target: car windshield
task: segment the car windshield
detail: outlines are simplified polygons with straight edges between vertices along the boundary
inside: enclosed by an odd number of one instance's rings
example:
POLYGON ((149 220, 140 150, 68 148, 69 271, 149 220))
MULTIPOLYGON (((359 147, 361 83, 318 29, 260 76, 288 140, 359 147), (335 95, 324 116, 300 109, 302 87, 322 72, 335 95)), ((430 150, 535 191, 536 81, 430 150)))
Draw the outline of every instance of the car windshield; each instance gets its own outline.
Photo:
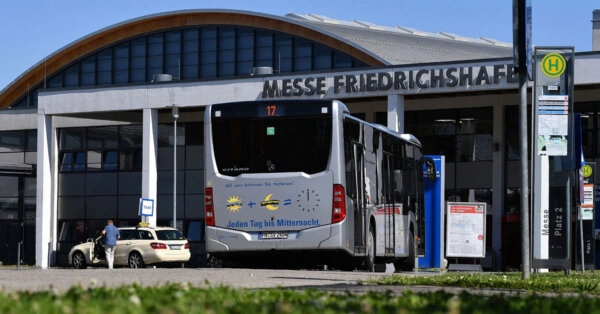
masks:
POLYGON ((157 230, 156 233, 158 240, 185 240, 185 238, 182 233, 178 230, 157 230))

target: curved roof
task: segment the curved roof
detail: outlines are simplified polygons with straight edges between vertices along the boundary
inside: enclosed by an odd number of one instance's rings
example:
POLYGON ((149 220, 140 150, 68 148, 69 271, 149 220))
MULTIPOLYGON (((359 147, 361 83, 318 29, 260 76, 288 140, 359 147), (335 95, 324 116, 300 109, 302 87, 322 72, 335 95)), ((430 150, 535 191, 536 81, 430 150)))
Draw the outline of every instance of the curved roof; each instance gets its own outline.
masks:
POLYGON ((151 32, 173 28, 203 25, 232 25, 258 28, 281 32, 308 39, 336 49, 371 66, 393 65, 502 57, 506 57, 512 55, 512 49, 507 45, 498 45, 491 41, 487 43, 476 43, 448 38, 426 36, 403 27, 396 31, 362 22, 349 23, 344 21, 328 20, 311 15, 288 14, 284 17, 246 11, 228 10, 184 10, 150 15, 126 21, 100 30, 82 38, 58 50, 32 67, 16 79, 0 92, 0 107, 7 107, 40 83, 75 60, 116 42, 151 32))
POLYGON ((512 56, 512 48, 510 44, 486 38, 468 38, 449 33, 430 33, 404 27, 388 27, 360 21, 347 21, 335 20, 324 16, 314 15, 300 15, 291 13, 285 16, 295 19, 300 19, 303 23, 333 34, 379 58, 387 65, 399 65, 438 62, 445 62, 480 59, 506 57, 512 56))

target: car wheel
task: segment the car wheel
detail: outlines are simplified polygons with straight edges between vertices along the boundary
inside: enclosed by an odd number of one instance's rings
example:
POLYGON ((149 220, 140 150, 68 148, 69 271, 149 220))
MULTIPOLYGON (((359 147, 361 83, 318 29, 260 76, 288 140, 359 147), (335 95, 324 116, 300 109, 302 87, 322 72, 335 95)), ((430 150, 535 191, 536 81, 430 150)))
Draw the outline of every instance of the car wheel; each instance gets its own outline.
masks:
POLYGON ((143 268, 144 266, 144 262, 142 257, 140 253, 136 252, 132 252, 129 256, 128 263, 129 267, 132 268, 143 268))
POLYGON ((78 251, 74 253, 72 257, 72 264, 75 269, 84 269, 88 266, 87 265, 86 259, 83 253, 79 251, 78 251))

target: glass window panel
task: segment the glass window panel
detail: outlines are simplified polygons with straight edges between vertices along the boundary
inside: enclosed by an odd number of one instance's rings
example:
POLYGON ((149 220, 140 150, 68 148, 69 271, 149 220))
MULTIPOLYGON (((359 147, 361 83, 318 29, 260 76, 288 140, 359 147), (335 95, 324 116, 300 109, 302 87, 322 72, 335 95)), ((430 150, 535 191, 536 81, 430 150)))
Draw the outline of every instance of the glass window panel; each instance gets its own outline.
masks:
MULTIPOLYGON (((173 146, 174 142, 173 137, 173 125, 163 124, 159 125, 158 146, 160 147, 169 146, 173 146)), ((185 126, 180 124, 177 127, 177 145, 180 146, 185 145, 185 126)))
POLYGON ((83 128, 66 128, 60 130, 60 135, 59 150, 83 150, 85 146, 85 138, 86 130, 83 128))
POLYGON ((337 69, 346 68, 351 68, 352 66, 352 59, 347 55, 339 53, 334 51, 333 54, 333 59, 334 61, 333 68, 337 69))
POLYGON ((201 47, 201 52, 200 77, 205 78, 216 77, 217 73, 217 69, 216 65, 217 61, 217 33, 216 28, 203 28, 201 32, 201 37, 202 37, 200 45, 201 47))
POLYGON ((235 29, 233 28, 227 27, 223 27, 219 29, 219 49, 226 50, 231 49, 235 49, 235 29))
POLYGON ((35 151, 37 151, 37 130, 29 130, 25 132, 26 140, 26 148, 25 150, 30 152, 35 151))
POLYGON ((292 71, 292 46, 293 41, 290 36, 281 34, 277 34, 275 41, 275 56, 276 60, 277 68, 281 73, 290 72, 292 71))
POLYGON ((87 154, 87 167, 88 171, 98 171, 101 169, 102 161, 102 152, 100 151, 88 151, 87 154))
POLYGON ((71 152, 65 152, 67 153, 62 153, 61 159, 60 172, 69 172, 73 171, 73 153, 71 152))
POLYGON ((76 172, 84 171, 85 169, 86 164, 85 163, 85 153, 83 152, 75 152, 74 154, 73 171, 78 171, 76 172))
POLYGON ((179 31, 174 31, 170 32, 167 32, 165 35, 167 45, 166 46, 166 54, 179 54, 181 50, 181 32, 179 31))
MULTIPOLYGON (((506 108, 505 113, 505 134, 504 136, 506 141, 505 144, 505 158, 508 160, 520 160, 520 133, 519 110, 519 106, 511 106, 506 108)), ((528 116, 527 121, 531 121, 531 110, 529 106, 528 112, 528 116)), ((532 124, 528 123, 528 134, 532 134, 531 131, 531 125, 532 124)), ((530 153, 528 151, 528 156, 530 153)))
POLYGON ((18 177, 16 176, 0 176, 0 197, 18 197, 19 195, 19 188, 18 177))
POLYGON ((51 88, 62 88, 63 86, 63 77, 64 79, 63 73, 59 73, 53 77, 48 81, 48 87, 51 88))
POLYGON ((131 71, 131 81, 134 82, 142 82, 146 81, 146 73, 145 69, 135 69, 131 71))
POLYGON ((114 48, 115 68, 115 72, 114 83, 123 83, 128 82, 129 78, 129 42, 119 45, 114 48))
POLYGON ((95 83, 96 65, 96 57, 95 55, 88 58, 81 63, 81 85, 84 86, 94 85, 95 83))
POLYGON ((88 128, 87 133, 87 149, 97 149, 118 148, 118 126, 107 126, 105 127, 92 127, 88 128))
POLYGON ((199 76, 199 33, 199 29, 189 29, 183 31, 183 52, 180 79, 196 78, 200 77, 199 76))
POLYGON ((26 177, 23 178, 24 186, 24 190, 23 195, 26 196, 30 196, 35 197, 36 195, 37 183, 36 178, 26 177))
POLYGON ((181 79, 198 78, 199 74, 198 68, 198 55, 196 54, 184 54, 183 58, 183 62, 181 72, 181 79))
POLYGON ((309 42, 305 40, 299 39, 297 39, 295 43, 295 50, 294 52, 296 57, 311 57, 312 55, 312 44, 309 42))
POLYGON ((97 69, 98 72, 97 75, 98 84, 112 84, 112 49, 108 49, 103 51, 98 54, 97 69))
POLYGON ((273 67, 273 35, 274 34, 260 31, 256 31, 256 46, 255 51, 256 55, 255 60, 256 66, 264 66, 273 67))
POLYGON ((105 152, 104 153, 103 170, 108 171, 113 171, 118 169, 118 164, 117 166, 118 158, 118 152, 116 151, 107 151, 105 152))
POLYGON ((324 46, 320 45, 316 45, 315 50, 315 69, 330 69, 331 67, 332 59, 331 54, 331 50, 328 48, 324 46))
POLYGON ((457 137, 457 142, 459 154, 459 160, 463 162, 476 161, 487 161, 492 160, 492 148, 493 138, 491 134, 477 134, 475 135, 466 135, 457 137))
POLYGON ((243 61, 249 61, 250 65, 254 59, 254 48, 238 48, 237 57, 238 55, 238 62, 243 61))
POLYGON ((164 58, 164 54, 163 35, 162 33, 156 34, 148 36, 148 74, 147 76, 150 81, 155 74, 160 74, 164 73, 163 66, 164 58))
POLYGON ((111 71, 112 67, 112 49, 108 49, 99 53, 97 57, 97 67, 98 71, 111 71))
POLYGON ((127 149, 120 151, 119 160, 119 166, 121 170, 134 171, 138 171, 142 170, 142 149, 127 149))
POLYGON ((0 153, 13 152, 20 152, 24 151, 25 132, 21 131, 9 131, 5 132, 0 132, 0 153))
POLYGON ((219 65, 218 70, 218 76, 231 76, 235 75, 235 56, 236 58, 235 50, 236 46, 235 39, 235 30, 232 28, 221 28, 219 32, 219 44, 218 61, 219 65))
POLYGON ((307 71, 312 69, 311 63, 312 59, 313 58, 307 57, 296 57, 295 59, 294 70, 297 71, 307 71))
POLYGON ((121 148, 142 148, 143 142, 143 136, 142 125, 129 125, 127 126, 120 126, 119 129, 120 142, 121 148))
POLYGON ((203 123, 188 123, 185 125, 186 137, 186 145, 203 145, 204 129, 203 123))
POLYGON ((220 63, 219 66, 219 76, 234 76, 235 74, 235 63, 231 62, 232 63, 220 63))
POLYGON ((188 29, 183 31, 183 51, 186 52, 198 52, 199 36, 199 30, 197 29, 188 29))
POLYGON ((224 174, 232 176, 238 175, 242 172, 255 173, 267 171, 274 172, 292 172, 301 171, 311 175, 324 170, 328 161, 328 152, 331 145, 331 120, 326 117, 319 119, 311 116, 310 118, 300 117, 273 119, 267 119, 224 118, 213 121, 213 128, 216 134, 220 134, 229 141, 216 141, 214 147, 214 153, 218 162, 218 168, 224 174), (294 133, 301 129, 305 131, 306 135, 291 142, 294 133), (258 151, 252 149, 256 145, 262 146, 262 150, 258 151), (274 133, 269 133, 266 129, 272 129, 274 133))
POLYGON ((256 31, 256 46, 259 47, 272 47, 273 45, 273 34, 269 32, 260 31, 256 31))
POLYGON ((32 219, 36 219, 36 200, 35 196, 33 197, 25 197, 23 198, 24 208, 24 218, 25 220, 32 219))
POLYGON ((18 219, 18 200, 17 196, 12 198, 0 198, 0 219, 7 219, 11 220, 18 219))
POLYGON ((131 41, 131 82, 142 82, 146 81, 146 42, 145 38, 140 38, 131 41))
POLYGON ((80 66, 79 64, 75 64, 69 68, 65 71, 65 87, 74 87, 79 86, 79 72, 80 66))

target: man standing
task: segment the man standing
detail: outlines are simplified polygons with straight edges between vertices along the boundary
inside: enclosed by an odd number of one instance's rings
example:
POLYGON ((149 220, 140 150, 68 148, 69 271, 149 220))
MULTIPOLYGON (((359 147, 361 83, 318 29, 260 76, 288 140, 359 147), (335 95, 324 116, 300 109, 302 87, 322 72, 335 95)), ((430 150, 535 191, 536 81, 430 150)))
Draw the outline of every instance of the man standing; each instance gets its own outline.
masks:
POLYGON ((106 257, 109 269, 113 269, 114 257, 114 251, 116 247, 116 241, 120 238, 120 234, 118 228, 114 226, 112 219, 108 219, 107 224, 102 232, 105 237, 105 249, 106 257))

